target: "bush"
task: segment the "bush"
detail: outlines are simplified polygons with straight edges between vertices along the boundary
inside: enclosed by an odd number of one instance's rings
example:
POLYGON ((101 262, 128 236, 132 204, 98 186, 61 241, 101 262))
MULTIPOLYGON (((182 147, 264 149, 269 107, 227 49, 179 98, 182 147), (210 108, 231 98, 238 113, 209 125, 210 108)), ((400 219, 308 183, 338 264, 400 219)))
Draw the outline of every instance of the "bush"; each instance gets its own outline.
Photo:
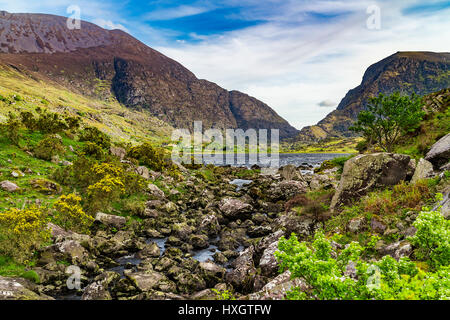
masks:
POLYGON ((102 148, 98 145, 95 143, 89 142, 85 142, 87 143, 83 146, 82 151, 84 154, 92 157, 98 160, 101 160, 104 156, 104 152, 102 148))
POLYGON ((450 221, 445 219, 439 210, 435 211, 427 210, 420 213, 413 225, 417 230, 416 234, 408 239, 417 247, 415 253, 418 258, 426 260, 435 268, 442 266, 446 266, 450 265, 450 221))
POLYGON ((10 112, 9 114, 8 112, 8 119, 6 123, 1 125, 0 126, 0 131, 10 140, 12 144, 18 146, 19 144, 20 137, 19 130, 21 126, 21 122, 19 120, 16 115, 10 112))
POLYGON ((162 172, 164 171, 171 175, 175 175, 179 174, 178 168, 174 165, 166 152, 161 148, 153 147, 148 143, 144 143, 144 144, 130 148, 128 152, 128 157, 133 158, 139 161, 143 165, 147 166, 153 170, 162 172))
POLYGON ((88 141, 96 144, 101 147, 105 149, 109 149, 111 145, 110 137, 105 134, 95 127, 86 127, 81 133, 79 141, 88 141))
POLYGON ((82 198, 74 194, 62 195, 54 205, 54 209, 56 210, 56 214, 54 216, 56 223, 61 226, 67 230, 72 230, 76 232, 83 233, 89 233, 89 227, 93 224, 94 218, 84 212, 80 204, 81 199, 82 198))
POLYGON ((30 258, 34 249, 37 249, 44 241, 48 241, 50 236, 50 232, 47 227, 48 220, 47 215, 45 212, 34 206, 27 209, 19 210, 14 208, 0 214, 0 252, 15 259, 16 261, 23 262, 30 258))
POLYGON ((112 176, 107 174, 100 180, 94 184, 88 187, 87 192, 87 207, 90 213, 94 213, 100 210, 109 210, 111 207, 111 203, 118 200, 121 194, 125 193, 125 187, 123 182, 120 178, 112 176))
POLYGON ((56 135, 48 135, 43 139, 35 146, 34 151, 36 157, 45 160, 50 161, 53 157, 57 155, 61 155, 65 153, 65 149, 62 143, 62 139, 56 135))
POLYGON ((294 233, 287 241, 283 236, 279 242, 279 250, 275 254, 280 262, 280 271, 290 270, 293 278, 301 278, 307 285, 303 288, 295 288, 287 293, 287 298, 293 300, 301 299, 326 300, 345 299, 343 300, 370 299, 386 300, 391 299, 450 299, 450 267, 443 267, 435 273, 427 273, 418 269, 414 263, 407 258, 402 258, 398 261, 389 256, 385 256, 380 261, 368 262, 364 261, 360 258, 366 249, 362 247, 356 242, 351 243, 343 250, 332 250, 331 241, 326 238, 322 232, 317 232, 311 245, 305 242, 300 243, 294 233), (351 261, 354 268, 347 269, 351 261), (347 271, 353 269, 352 273, 347 271))

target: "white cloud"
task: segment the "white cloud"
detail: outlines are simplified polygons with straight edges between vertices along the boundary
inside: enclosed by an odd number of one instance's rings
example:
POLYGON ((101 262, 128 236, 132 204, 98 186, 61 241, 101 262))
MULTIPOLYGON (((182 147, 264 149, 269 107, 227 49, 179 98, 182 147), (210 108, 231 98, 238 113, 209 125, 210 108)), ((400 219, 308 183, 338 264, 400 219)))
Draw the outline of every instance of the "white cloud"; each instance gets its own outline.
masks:
POLYGON ((92 22, 105 29, 111 30, 116 29, 118 29, 126 32, 129 33, 129 31, 126 27, 121 24, 117 24, 113 22, 110 20, 98 19, 94 19, 92 22))
POLYGON ((142 17, 146 20, 153 21, 164 20, 168 20, 185 17, 200 14, 208 11, 211 9, 208 7, 199 7, 182 5, 177 7, 166 9, 162 9, 153 11, 146 14, 142 17))
MULTIPOLYGON (((220 36, 211 36, 196 44, 181 44, 177 47, 162 46, 155 48, 183 64, 199 77, 212 81, 226 88, 243 91, 265 102, 297 128, 316 123, 329 113, 330 109, 316 107, 321 101, 328 100, 339 102, 349 90, 359 85, 366 69, 372 64, 398 51, 428 51, 443 52, 448 51, 448 43, 442 39, 450 39, 450 9, 429 15, 404 16, 400 11, 405 5, 403 1, 381 3, 381 30, 368 30, 366 26, 367 15, 366 10, 367 6, 361 5, 362 1, 352 1, 355 8, 352 13, 325 23, 287 23, 272 22, 262 25, 224 34, 220 36)), ((330 1, 319 1, 314 4, 311 0, 310 5, 314 5, 323 12, 332 11, 330 1)), ((338 0, 344 10, 349 10, 353 7, 338 0)), ((292 1, 292 11, 296 10, 292 1)), ((374 3, 370 0, 366 5, 374 3)))

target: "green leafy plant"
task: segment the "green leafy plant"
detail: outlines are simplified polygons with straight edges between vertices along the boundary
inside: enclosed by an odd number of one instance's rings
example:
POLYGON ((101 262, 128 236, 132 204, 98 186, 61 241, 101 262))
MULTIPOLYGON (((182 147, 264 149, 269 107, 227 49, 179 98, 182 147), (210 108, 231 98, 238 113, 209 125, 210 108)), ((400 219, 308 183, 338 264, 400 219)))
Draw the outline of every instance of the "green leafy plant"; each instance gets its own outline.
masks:
POLYGON ((362 133, 366 140, 370 144, 378 144, 385 152, 391 152, 399 138, 408 132, 415 130, 419 125, 425 113, 422 109, 422 99, 413 93, 412 97, 401 95, 398 91, 389 96, 380 93, 378 97, 374 97, 370 99, 365 110, 361 111, 358 115, 358 119, 350 129, 351 130, 362 133))

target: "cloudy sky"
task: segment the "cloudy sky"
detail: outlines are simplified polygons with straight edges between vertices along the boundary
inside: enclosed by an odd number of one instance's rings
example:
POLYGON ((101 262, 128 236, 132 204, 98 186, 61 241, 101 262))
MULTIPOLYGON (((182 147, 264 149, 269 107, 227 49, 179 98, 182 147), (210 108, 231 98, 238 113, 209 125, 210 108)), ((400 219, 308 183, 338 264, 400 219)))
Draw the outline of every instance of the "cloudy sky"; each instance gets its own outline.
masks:
POLYGON ((316 123, 335 108, 347 91, 360 83, 364 72, 370 65, 398 51, 410 51, 414 50, 439 52, 450 51, 450 1, 384 0, 375 1, 357 0, 318 0, 193 0, 174 1, 160 0, 147 1, 137 0, 0 0, 0 9, 12 12, 48 13, 69 16, 68 7, 76 4, 81 10, 81 18, 109 29, 117 28, 125 30, 143 42, 182 63, 199 77, 215 82, 226 89, 243 91, 267 103, 297 128, 316 123))

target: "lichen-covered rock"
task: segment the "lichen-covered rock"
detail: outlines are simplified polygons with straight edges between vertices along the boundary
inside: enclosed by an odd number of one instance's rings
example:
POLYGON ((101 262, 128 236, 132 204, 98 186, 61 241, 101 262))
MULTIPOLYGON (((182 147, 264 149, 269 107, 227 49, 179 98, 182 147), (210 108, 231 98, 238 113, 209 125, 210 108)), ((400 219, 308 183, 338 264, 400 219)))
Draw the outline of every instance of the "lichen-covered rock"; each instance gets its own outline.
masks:
POLYGON ((306 284, 299 278, 291 279, 291 272, 288 270, 278 276, 268 283, 260 291, 251 294, 245 297, 250 300, 282 300, 286 298, 286 293, 292 289, 297 287, 304 291, 308 288, 306 284))
POLYGON ((110 152, 112 156, 113 155, 117 157, 121 160, 123 160, 125 157, 127 152, 126 151, 124 148, 111 146, 110 148, 110 152))
POLYGON ((26 284, 27 284, 25 280, 21 279, 10 278, 6 277, 0 276, 0 300, 54 300, 54 299, 45 295, 40 295, 31 290, 26 284))
POLYGON ((98 211, 95 217, 95 220, 110 227, 114 227, 118 229, 119 229, 123 228, 126 224, 126 219, 125 217, 107 214, 98 211))
POLYGON ((253 207, 249 204, 240 200, 241 199, 228 198, 226 198, 221 200, 219 204, 219 209, 223 214, 226 217, 230 219, 237 219, 245 217, 251 215, 249 214, 253 211, 253 207))
POLYGON ((226 281, 232 285, 237 291, 245 293, 251 292, 253 288, 253 280, 257 272, 254 263, 253 256, 255 252, 254 247, 250 246, 245 250, 240 253, 240 254, 232 264, 234 269, 226 274, 226 281))
POLYGON ((300 237, 304 237, 311 236, 316 231, 317 225, 313 219, 309 217, 304 215, 299 216, 296 212, 291 211, 277 218, 274 222, 274 228, 283 230, 286 237, 288 237, 294 232, 300 237))
POLYGON ((212 262, 208 261, 204 262, 200 262, 200 273, 204 280, 205 280, 208 287, 212 287, 219 283, 223 281, 226 271, 224 268, 219 266, 212 262))
POLYGON ((406 179, 410 157, 406 155, 387 153, 374 153, 376 154, 360 155, 350 159, 345 163, 343 173, 337 191, 333 197, 330 208, 332 210, 342 205, 348 204, 351 200, 364 195, 370 191, 378 188, 395 185, 401 181, 406 179))
POLYGON ((438 168, 444 165, 450 161, 450 133, 448 133, 448 134, 435 143, 427 154, 425 158, 427 160, 432 163, 435 167, 436 168, 438 168))
POLYGON ((150 183, 149 185, 148 183, 147 191, 150 195, 156 199, 163 199, 165 198, 165 194, 164 193, 159 187, 152 183, 150 183))
POLYGON ((262 255, 259 264, 260 269, 261 267, 261 272, 263 276, 267 276, 268 277, 276 275, 278 270, 278 262, 274 254, 278 249, 278 241, 276 241, 269 245, 264 251, 262 255))
POLYGON ((158 289, 162 285, 168 280, 164 274, 154 271, 144 271, 142 272, 136 272, 132 273, 124 272, 125 276, 141 291, 148 291, 152 289, 158 289))
POLYGON ((279 169, 279 172, 281 176, 284 180, 291 180, 302 181, 304 180, 302 175, 301 171, 297 169, 297 167, 291 164, 284 166, 279 169))
POLYGON ((308 185, 305 181, 285 180, 287 181, 282 181, 278 183, 273 184, 270 189, 267 197, 273 201, 287 200, 299 194, 307 192, 308 185))
POLYGON ((357 233, 361 231, 365 228, 365 218, 363 217, 359 218, 355 218, 349 221, 348 225, 347 226, 348 231, 353 233, 357 233))
POLYGON ((433 164, 428 161, 422 158, 421 158, 416 166, 416 168, 413 176, 411 180, 411 183, 415 183, 419 180, 428 178, 432 177, 434 171, 433 170, 433 164))
POLYGON ((59 194, 63 191, 60 185, 54 182, 44 179, 34 179, 30 181, 30 185, 37 191, 48 195, 55 194, 59 194))

